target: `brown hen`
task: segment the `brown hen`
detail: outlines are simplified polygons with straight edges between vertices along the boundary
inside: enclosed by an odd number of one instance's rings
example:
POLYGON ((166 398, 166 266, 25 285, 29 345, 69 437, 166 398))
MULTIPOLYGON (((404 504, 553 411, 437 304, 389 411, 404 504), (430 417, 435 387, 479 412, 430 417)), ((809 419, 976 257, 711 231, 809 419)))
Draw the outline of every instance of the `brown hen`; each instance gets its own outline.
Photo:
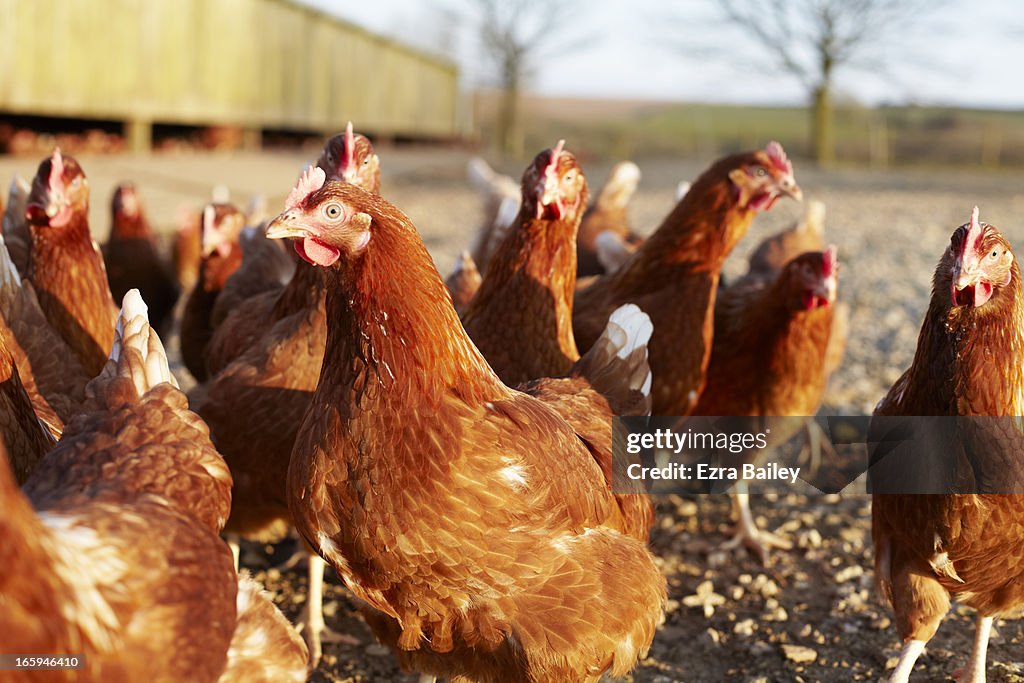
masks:
MULTIPOLYGON (((242 302, 215 332, 207 357, 210 370, 225 365, 207 384, 194 390, 190 397, 194 409, 208 422, 216 445, 225 458, 235 479, 234 501, 226 530, 230 535, 276 541, 288 529, 290 520, 285 489, 287 470, 296 435, 320 374, 326 336, 323 272, 303 261, 295 269, 290 282, 282 289, 270 290, 242 302)), ((318 163, 321 170, 371 190, 379 189, 379 161, 366 137, 354 134, 350 123, 345 133, 329 139, 318 163)), ((323 561, 317 556, 310 560, 308 597, 303 627, 310 646, 311 664, 316 665, 322 653, 321 641, 352 640, 325 627, 322 613, 323 561)), ((252 239, 278 244, 265 239, 262 232, 252 239)))
MULTIPOLYGON (((300 273, 290 255, 283 260, 278 242, 266 239, 263 229, 254 229, 253 234, 242 243, 247 247, 242 265, 229 279, 224 290, 224 301, 219 297, 211 319, 216 328, 207 349, 206 363, 210 376, 216 375, 268 330, 268 325, 293 312, 289 305, 277 301, 294 275, 299 275, 293 291, 286 296, 292 300, 320 281, 312 272, 300 273), (254 285, 238 287, 240 281, 255 281, 254 285)), ((349 121, 345 132, 334 136, 326 142, 316 165, 328 176, 356 184, 371 192, 380 192, 380 162, 369 139, 360 134, 355 134, 349 121)))
MULTIPOLYGON (((838 261, 835 246, 823 252, 809 252, 792 259, 771 282, 745 281, 724 289, 719 295, 715 309, 713 346, 704 388, 692 416, 751 416, 749 433, 771 431, 770 446, 785 443, 802 428, 802 420, 777 418, 815 416, 823 397, 827 381, 826 358, 837 294, 838 261)), ((770 547, 791 548, 790 542, 757 528, 749 508, 749 497, 745 486, 737 484, 733 498, 740 517, 735 537, 727 546, 745 543, 765 562, 770 547)), ((723 454, 722 465, 737 468, 756 457, 757 451, 723 454)))
POLYGON ((93 377, 103 368, 113 337, 113 328, 117 310, 110 293, 102 255, 91 237, 88 220, 89 190, 85 174, 75 159, 63 156, 56 148, 51 157, 40 164, 28 199, 27 213, 32 239, 31 256, 27 278, 34 286, 43 311, 53 327, 71 348, 88 374, 93 377))
POLYGON ((689 191, 627 264, 617 271, 589 283, 577 291, 573 313, 573 325, 577 344, 582 351, 590 347, 601 333, 612 310, 625 303, 635 303, 650 316, 655 329, 648 350, 653 379, 653 413, 657 415, 687 415, 695 405, 702 389, 712 343, 714 305, 720 271, 726 256, 745 233, 757 212, 769 209, 780 195, 801 196, 789 161, 779 144, 772 142, 763 150, 730 156, 716 162, 696 180, 689 191))
POLYGON ((662 615, 666 584, 644 544, 618 531, 625 525, 598 464, 570 425, 544 403, 502 385, 463 329, 430 256, 409 219, 383 199, 317 173, 304 178, 292 196, 291 208, 272 222, 267 235, 302 240, 305 255, 326 270, 328 336, 321 377, 297 439, 289 470, 289 505, 301 535, 331 563, 352 591, 381 614, 376 633, 397 650, 403 664, 429 674, 483 681, 596 681, 606 670, 617 676, 631 669, 649 645, 662 615))
POLYGON ((523 173, 520 210, 505 239, 498 248, 479 290, 461 318, 465 329, 503 382, 511 387, 536 378, 564 375, 580 356, 572 332, 572 299, 576 278, 576 235, 589 194, 585 177, 574 155, 564 149, 562 140, 556 147, 540 152, 523 173))
POLYGON ((156 239, 149 224, 138 192, 132 183, 121 183, 115 189, 111 202, 111 230, 107 242, 102 248, 111 292, 115 300, 121 300, 130 288, 138 288, 150 308, 150 317, 157 330, 165 335, 169 329, 173 311, 179 295, 179 287, 167 264, 160 254, 156 239))
MULTIPOLYGON (((560 144, 554 148, 540 152, 523 174, 521 210, 492 260, 486 279, 461 320, 465 329, 501 380, 544 401, 569 422, 594 453, 610 486, 612 481, 612 417, 616 415, 650 415, 649 372, 646 361, 646 344, 650 336, 650 320, 633 305, 612 315, 614 321, 584 360, 580 358, 572 335, 572 299, 576 277, 575 240, 580 217, 588 195, 586 179, 574 156, 560 144)), ((624 495, 617 498, 625 517, 632 520, 627 533, 646 540, 654 511, 647 496, 624 495)))
POLYGON ((207 380, 206 357, 207 349, 214 332, 212 319, 214 308, 220 293, 229 277, 239 268, 242 258, 242 252, 239 240, 244 224, 244 215, 231 204, 211 204, 204 207, 201 225, 202 245, 202 257, 197 280, 186 301, 181 320, 181 348, 184 364, 198 382, 207 380))
MULTIPOLYGON (((871 441, 881 446, 885 418, 908 416, 962 417, 970 419, 925 421, 925 431, 943 433, 942 442, 925 454, 928 476, 948 468, 949 482, 968 482, 967 489, 983 491, 986 461, 998 467, 988 475, 995 491, 1022 491, 1019 461, 1024 442, 1019 421, 1024 412, 1024 311, 1019 267, 1007 239, 993 226, 979 221, 976 206, 969 221, 956 229, 934 272, 931 297, 912 364, 875 408, 871 441)), ((872 504, 872 535, 875 546, 875 579, 884 597, 891 602, 903 648, 891 681, 907 682, 917 659, 949 609, 951 597, 978 611, 977 632, 970 664, 960 681, 984 681, 987 642, 994 617, 1017 616, 1024 605, 1024 547, 1020 541, 1024 527, 1024 499, 1019 495, 922 495, 874 494, 872 504)), ((893 480, 877 482, 890 490, 893 480)), ((878 465, 879 450, 872 459, 878 465)))
MULTIPOLYGON (((0 613, 0 629, 9 636, 5 644, 17 652, 82 653, 87 669, 61 677, 50 672, 37 680, 114 681, 259 681, 236 673, 252 669, 274 673, 274 680, 305 680, 305 649, 279 615, 267 614, 267 604, 238 598, 240 580, 232 568, 230 551, 218 535, 230 505, 230 474, 209 440, 205 425, 188 408, 170 373, 162 345, 147 321, 145 307, 135 289, 126 295, 111 356, 101 375, 90 383, 88 409, 69 423, 58 445, 39 464, 21 493, 15 488, 5 465, 0 462, 0 496, 6 513, 0 521, 0 551, 5 567, 0 586, 7 608, 0 613), (260 652, 253 652, 253 639, 263 644, 260 652), (266 645, 290 641, 291 647, 266 645)), ((250 597, 254 589, 243 578, 241 589, 250 597)))

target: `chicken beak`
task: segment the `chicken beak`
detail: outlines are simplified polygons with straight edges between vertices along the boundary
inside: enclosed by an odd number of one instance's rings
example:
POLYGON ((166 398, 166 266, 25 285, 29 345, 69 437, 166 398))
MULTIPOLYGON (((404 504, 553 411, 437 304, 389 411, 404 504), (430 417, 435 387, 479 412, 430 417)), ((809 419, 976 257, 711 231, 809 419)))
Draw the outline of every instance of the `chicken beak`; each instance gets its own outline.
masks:
POLYGON ((561 196, 559 190, 557 177, 556 179, 547 174, 544 179, 537 184, 537 195, 539 198, 537 206, 537 219, 542 218, 545 207, 551 207, 557 220, 561 218, 562 211, 561 196))
POLYGON ((830 304, 835 301, 837 290, 837 279, 834 277, 828 277, 820 281, 813 291, 814 294, 830 304))
POLYGON ((780 182, 778 186, 781 193, 785 194, 799 202, 802 202, 803 198, 803 194, 801 189, 792 176, 785 176, 780 182))
POLYGON ((294 222, 296 218, 290 211, 280 215, 271 222, 268 227, 265 234, 268 239, 286 239, 284 238, 299 239, 309 236, 309 230, 301 226, 294 222))
POLYGON ((991 283, 985 279, 981 270, 971 264, 966 265, 958 258, 953 267, 951 286, 951 299, 953 307, 971 303, 975 307, 979 307, 988 301, 994 291, 991 283))
POLYGON ((57 194, 53 194, 47 193, 40 201, 31 201, 26 208, 26 219, 30 221, 37 222, 47 221, 57 216, 66 205, 63 195, 57 194))

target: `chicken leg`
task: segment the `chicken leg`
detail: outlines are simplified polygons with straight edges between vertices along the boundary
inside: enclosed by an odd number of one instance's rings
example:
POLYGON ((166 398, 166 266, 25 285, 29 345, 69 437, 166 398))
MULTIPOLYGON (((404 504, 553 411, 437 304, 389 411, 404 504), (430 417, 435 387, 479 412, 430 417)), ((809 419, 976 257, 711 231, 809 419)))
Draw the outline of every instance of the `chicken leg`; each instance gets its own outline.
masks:
POLYGON ((985 683, 986 678, 985 674, 988 644, 994 619, 990 616, 986 617, 979 615, 977 619, 975 637, 969 669, 954 673, 954 678, 960 683, 985 683))
POLYGON ((925 648, 925 641, 916 639, 912 639, 905 642, 900 654, 897 665, 889 679, 888 683, 908 683, 910 675, 918 658, 925 648))
POLYGON ((316 668, 322 656, 322 643, 341 643, 351 645, 358 645, 362 642, 355 637, 339 633, 326 626, 323 615, 323 585, 326 562, 317 554, 310 551, 308 565, 308 591, 307 600, 300 616, 298 627, 307 643, 309 650, 309 663, 310 669, 316 668))
POLYGON ((745 482, 737 484, 731 496, 738 515, 738 521, 731 539, 722 545, 723 550, 731 550, 743 545, 754 551, 762 564, 766 564, 769 550, 773 548, 789 550, 793 547, 790 541, 770 532, 758 529, 749 507, 749 495, 745 482))

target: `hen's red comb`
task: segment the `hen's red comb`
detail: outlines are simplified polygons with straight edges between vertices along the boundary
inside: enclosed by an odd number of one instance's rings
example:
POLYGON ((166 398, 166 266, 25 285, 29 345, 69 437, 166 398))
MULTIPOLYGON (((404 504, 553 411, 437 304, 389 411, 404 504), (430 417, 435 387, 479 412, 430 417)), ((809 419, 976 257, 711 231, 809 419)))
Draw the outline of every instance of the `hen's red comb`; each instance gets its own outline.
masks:
POLYGON ((51 157, 51 168, 48 181, 51 191, 63 187, 63 176, 65 168, 64 162, 59 147, 55 147, 51 157))
POLYGON ((565 140, 563 139, 558 141, 557 145, 551 149, 551 153, 547 164, 545 168, 545 174, 550 175, 555 173, 557 169, 558 160, 564 149, 565 140))
POLYGON ((343 173, 353 168, 354 166, 354 149, 355 145, 354 140, 353 125, 351 121, 349 121, 346 127, 345 134, 345 158, 342 170, 343 173))
POLYGON ((780 143, 776 141, 771 141, 764 150, 772 164, 775 168, 782 172, 792 174, 793 170, 792 165, 780 143))
POLYGON ((837 256, 837 249, 836 245, 831 245, 822 253, 822 275, 825 277, 831 277, 835 272, 838 261, 837 256))
POLYGON ((968 232, 964 239, 963 246, 964 254, 969 247, 974 251, 980 250, 984 232, 979 217, 979 210, 978 206, 974 206, 968 223, 968 232))
POLYGON ((294 208, 311 194, 323 187, 326 181, 326 174, 322 169, 316 166, 310 165, 300 177, 296 185, 289 194, 286 200, 286 210, 294 208))

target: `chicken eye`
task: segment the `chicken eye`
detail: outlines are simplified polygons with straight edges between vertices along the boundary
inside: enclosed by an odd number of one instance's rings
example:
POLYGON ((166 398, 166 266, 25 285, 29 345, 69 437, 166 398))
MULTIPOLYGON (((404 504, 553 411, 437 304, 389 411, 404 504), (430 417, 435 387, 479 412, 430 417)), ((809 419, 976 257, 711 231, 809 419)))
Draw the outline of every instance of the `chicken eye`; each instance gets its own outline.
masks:
POLYGON ((569 173, 564 176, 563 181, 564 182, 569 182, 573 180, 574 179, 574 175, 573 173, 569 173))
POLYGON ((989 257, 993 259, 997 258, 998 254, 998 250, 996 249, 995 249, 990 253, 989 257))
POLYGON ((761 177, 765 177, 767 174, 767 170, 762 167, 757 167, 755 170, 755 176, 761 178, 761 177))
POLYGON ((365 158, 362 165, 367 167, 370 161, 370 158, 365 158))
POLYGON ((74 189, 75 188, 79 187, 81 183, 81 177, 77 177, 72 181, 71 185, 74 189))
POLYGON ((322 211, 326 218, 330 220, 337 220, 342 216, 343 212, 339 203, 329 203, 323 207, 322 211))

